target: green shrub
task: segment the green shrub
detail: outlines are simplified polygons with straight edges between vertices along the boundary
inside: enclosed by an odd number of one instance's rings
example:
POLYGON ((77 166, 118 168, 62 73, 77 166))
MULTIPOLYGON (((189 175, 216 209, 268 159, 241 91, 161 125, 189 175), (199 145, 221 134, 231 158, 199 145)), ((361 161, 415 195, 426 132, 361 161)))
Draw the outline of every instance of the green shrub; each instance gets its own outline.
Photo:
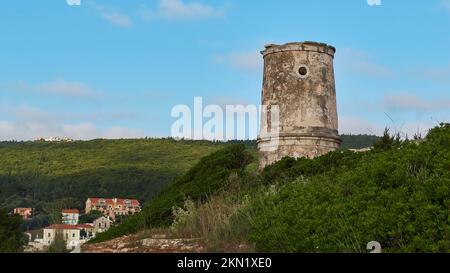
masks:
POLYGON ((47 252, 50 253, 67 253, 71 252, 67 249, 67 243, 65 239, 64 240, 64 235, 62 230, 56 230, 55 235, 55 237, 53 241, 49 246, 47 252))
POLYGON ((253 200, 250 209, 255 216, 251 223, 250 238, 256 245, 258 251, 269 252, 367 252, 366 246, 369 241, 379 241, 385 252, 450 252, 450 124, 444 124, 432 130, 421 144, 399 141, 395 138, 384 138, 374 151, 359 154, 336 152, 311 160, 301 159, 297 160, 285 159, 264 171, 261 179, 266 182, 273 180, 280 182, 274 192, 263 194, 253 200))
POLYGON ((12 253, 21 252, 24 244, 26 244, 27 237, 21 232, 21 225, 22 221, 20 216, 16 215, 9 216, 5 211, 0 209, 0 253, 12 253))

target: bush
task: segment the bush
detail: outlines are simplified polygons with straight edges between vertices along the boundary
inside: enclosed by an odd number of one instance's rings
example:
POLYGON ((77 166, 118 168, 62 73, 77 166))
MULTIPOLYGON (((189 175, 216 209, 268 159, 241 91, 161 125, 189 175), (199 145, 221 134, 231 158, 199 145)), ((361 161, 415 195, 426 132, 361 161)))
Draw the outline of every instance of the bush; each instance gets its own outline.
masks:
POLYGON ((82 224, 88 223, 92 223, 97 219, 103 216, 104 216, 103 212, 95 210, 93 210, 88 213, 89 214, 84 214, 79 217, 79 223, 82 224))
POLYGON ((55 233, 55 237, 53 241, 48 248, 48 253, 68 253, 69 251, 67 248, 67 243, 65 239, 64 240, 64 235, 62 230, 57 230, 55 233))
POLYGON ((22 252, 22 246, 28 242, 26 242, 27 238, 21 231, 21 226, 22 220, 20 216, 16 215, 11 215, 13 216, 8 215, 5 211, 0 209, 0 253, 11 253, 22 252))
POLYGON ((257 251, 270 252, 367 252, 366 246, 369 241, 380 241, 384 252, 450 252, 450 124, 444 124, 430 131, 424 142, 418 144, 407 142, 398 142, 395 137, 385 138, 375 151, 360 154, 335 152, 313 160, 299 159, 286 159, 263 171, 262 180, 268 182, 273 179, 279 182, 276 191, 262 195, 252 201, 250 209, 255 217, 251 224, 250 240, 256 243, 257 251))

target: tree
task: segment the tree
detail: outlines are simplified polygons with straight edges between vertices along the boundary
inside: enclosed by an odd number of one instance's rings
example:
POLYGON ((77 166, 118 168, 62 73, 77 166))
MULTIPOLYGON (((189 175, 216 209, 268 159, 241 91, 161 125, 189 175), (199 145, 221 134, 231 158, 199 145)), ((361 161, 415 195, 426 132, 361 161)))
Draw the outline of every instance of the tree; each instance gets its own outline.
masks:
POLYGON ((49 203, 44 207, 44 211, 48 216, 49 221, 53 224, 60 224, 62 221, 62 211, 63 209, 79 207, 80 206, 79 201, 78 203, 76 199, 68 197, 70 198, 65 198, 59 199, 49 203))
POLYGON ((99 211, 93 210, 87 214, 81 215, 79 219, 80 224, 91 223, 95 220, 103 216, 103 213, 99 211))
POLYGON ((67 246, 67 244, 64 238, 63 231, 61 230, 56 230, 55 233, 55 237, 53 241, 50 245, 48 249, 48 253, 68 253, 67 246))
POLYGON ((17 215, 13 215, 11 216, 6 213, 6 211, 0 209, 0 253, 11 253, 22 252, 23 245, 27 243, 25 235, 21 231, 21 227, 22 219, 17 215))
POLYGON ((88 234, 85 229, 81 229, 80 232, 80 238, 85 238, 89 235, 88 234))
POLYGON ((393 135, 390 134, 389 128, 385 128, 384 133, 382 138, 378 141, 374 143, 374 149, 377 150, 385 151, 394 148, 398 147, 402 144, 401 139, 399 132, 393 135))

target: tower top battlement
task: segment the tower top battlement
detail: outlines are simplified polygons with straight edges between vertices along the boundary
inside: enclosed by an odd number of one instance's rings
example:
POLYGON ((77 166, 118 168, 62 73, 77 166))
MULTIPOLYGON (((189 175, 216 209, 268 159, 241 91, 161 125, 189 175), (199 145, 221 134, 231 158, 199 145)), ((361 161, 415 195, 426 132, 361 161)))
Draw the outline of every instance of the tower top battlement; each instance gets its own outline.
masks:
POLYGON ((323 43, 308 41, 303 42, 295 42, 287 43, 282 45, 272 44, 265 45, 265 50, 261 51, 261 53, 264 57, 270 54, 281 52, 292 51, 309 51, 328 54, 333 57, 336 52, 336 48, 330 45, 323 43))

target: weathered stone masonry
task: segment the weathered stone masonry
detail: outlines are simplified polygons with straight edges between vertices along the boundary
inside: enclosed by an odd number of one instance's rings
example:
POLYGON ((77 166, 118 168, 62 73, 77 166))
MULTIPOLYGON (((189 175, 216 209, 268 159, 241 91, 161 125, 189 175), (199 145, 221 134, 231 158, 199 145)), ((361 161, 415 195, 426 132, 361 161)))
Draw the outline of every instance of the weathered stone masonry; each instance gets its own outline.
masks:
POLYGON ((269 109, 274 106, 278 106, 279 112, 279 134, 273 136, 269 129, 271 125, 270 110, 265 114, 270 116, 262 118, 261 131, 258 141, 258 145, 260 152, 260 169, 287 156, 296 158, 301 157, 307 157, 311 158, 325 154, 338 148, 341 142, 338 133, 338 124, 335 83, 333 63, 335 48, 326 44, 313 42, 303 42, 301 43, 290 43, 282 45, 267 45, 262 53, 264 57, 264 73, 262 97, 262 103, 269 109))

